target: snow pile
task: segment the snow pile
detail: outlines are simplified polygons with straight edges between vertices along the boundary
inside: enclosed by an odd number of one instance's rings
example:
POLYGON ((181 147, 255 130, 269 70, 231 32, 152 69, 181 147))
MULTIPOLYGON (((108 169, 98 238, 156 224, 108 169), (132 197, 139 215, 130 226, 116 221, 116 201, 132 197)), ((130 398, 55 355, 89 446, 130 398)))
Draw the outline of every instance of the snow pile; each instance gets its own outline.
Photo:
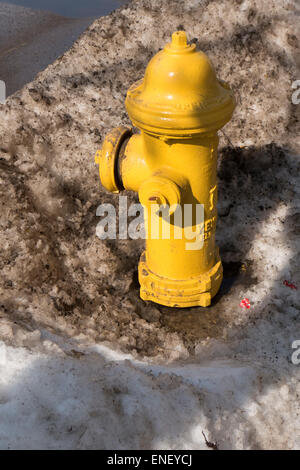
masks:
POLYGON ((293 341, 300 339, 299 318, 299 221, 299 107, 291 103, 292 83, 299 78, 298 29, 297 20, 299 12, 296 2, 254 1, 153 1, 141 0, 94 22, 69 51, 0 107, 1 276, 0 280, 1 400, 0 447, 119 448, 201 448, 205 446, 202 431, 221 448, 299 448, 299 366, 291 362, 293 341), (219 172, 219 214, 217 237, 225 270, 225 279, 220 293, 211 308, 171 309, 139 300, 136 269, 143 242, 133 240, 101 241, 95 236, 97 206, 102 202, 117 203, 116 196, 106 193, 100 186, 93 156, 106 132, 115 126, 129 123, 124 107, 125 93, 132 82, 140 78, 150 57, 168 41, 173 30, 183 27, 215 63, 218 76, 231 84, 239 101, 233 120, 220 133, 219 172), (240 308, 240 301, 246 297, 252 305, 249 310, 240 308), (289 288, 284 280, 295 283, 298 290, 289 288))
POLYGON ((0 348, 1 388, 0 405, 1 409, 0 448, 29 449, 45 448, 76 449, 206 449, 202 431, 210 438, 216 439, 219 447, 223 449, 236 448, 299 448, 299 422, 294 418, 299 412, 299 404, 291 401, 297 387, 296 379, 283 382, 278 379, 276 386, 271 385, 273 371, 269 371, 270 384, 263 383, 261 373, 266 377, 263 367, 256 362, 243 361, 240 357, 236 359, 201 361, 195 359, 194 363, 169 366, 150 365, 115 353, 103 346, 96 346, 83 352, 66 342, 62 349, 52 339, 52 344, 56 346, 57 352, 50 355, 6 346, 3 342, 0 348))

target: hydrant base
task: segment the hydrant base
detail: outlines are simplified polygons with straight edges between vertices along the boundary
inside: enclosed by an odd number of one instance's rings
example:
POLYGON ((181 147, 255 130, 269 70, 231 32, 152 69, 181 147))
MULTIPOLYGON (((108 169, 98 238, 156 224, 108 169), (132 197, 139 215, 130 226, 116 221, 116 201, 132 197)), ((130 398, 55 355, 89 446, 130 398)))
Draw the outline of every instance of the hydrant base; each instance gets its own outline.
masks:
POLYGON ((181 280, 168 279, 160 276, 152 272, 147 266, 146 262, 145 251, 141 257, 138 271, 140 286, 140 297, 146 301, 151 301, 166 306, 183 308, 197 306, 208 307, 211 303, 211 299, 215 296, 219 289, 223 278, 223 267, 218 253, 217 259, 215 264, 211 270, 196 278, 181 280))

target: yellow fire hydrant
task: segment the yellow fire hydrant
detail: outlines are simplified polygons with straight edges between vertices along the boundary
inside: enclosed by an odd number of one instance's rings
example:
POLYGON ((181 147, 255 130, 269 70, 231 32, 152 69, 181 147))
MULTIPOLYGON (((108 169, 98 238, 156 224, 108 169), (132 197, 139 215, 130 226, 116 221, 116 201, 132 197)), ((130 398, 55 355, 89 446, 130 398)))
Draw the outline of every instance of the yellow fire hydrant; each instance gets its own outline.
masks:
POLYGON ((142 253, 139 265, 140 294, 142 299, 173 307, 208 306, 221 285, 223 271, 218 249, 215 244, 215 235, 217 215, 217 154, 218 140, 217 131, 230 120, 235 106, 235 100, 228 85, 217 79, 213 66, 205 54, 197 50, 195 44, 188 44, 185 31, 178 31, 172 34, 172 41, 152 58, 147 67, 144 78, 130 87, 127 94, 126 106, 130 119, 141 133, 133 133, 132 129, 121 127, 114 129, 105 139, 101 150, 96 153, 95 161, 99 164, 100 179, 104 187, 109 191, 117 193, 125 189, 138 192, 140 202, 145 207, 146 239, 146 250, 142 253), (197 219, 196 206, 202 208, 202 220, 197 219), (193 211, 188 221, 185 215, 186 206, 193 211), (197 239, 195 243, 191 243, 192 233, 197 239))

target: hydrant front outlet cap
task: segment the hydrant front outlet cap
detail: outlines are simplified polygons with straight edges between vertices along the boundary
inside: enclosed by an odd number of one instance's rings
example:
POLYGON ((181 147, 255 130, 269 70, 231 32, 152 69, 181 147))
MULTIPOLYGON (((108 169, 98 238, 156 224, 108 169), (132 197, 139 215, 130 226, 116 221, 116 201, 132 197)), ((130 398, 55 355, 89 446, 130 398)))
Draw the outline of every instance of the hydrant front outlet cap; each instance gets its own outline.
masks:
POLYGON ((168 207, 168 211, 169 215, 173 214, 176 209, 177 205, 181 204, 181 194, 180 187, 173 181, 169 178, 159 175, 155 175, 147 180, 141 185, 139 192, 139 198, 141 203, 144 207, 148 208, 149 204, 155 203, 159 206, 168 207))
POLYGON ((145 214, 146 248, 141 256, 138 271, 141 299, 150 300, 163 305, 175 307, 208 306, 221 285, 223 272, 218 248, 215 242, 217 215, 217 156, 218 140, 217 131, 229 121, 235 106, 235 100, 228 85, 217 79, 214 69, 207 56, 196 48, 195 44, 189 44, 184 30, 173 33, 171 42, 153 57, 147 66, 144 78, 127 91, 126 106, 130 119, 140 131, 134 133, 128 128, 122 126, 115 129, 105 138, 101 150, 96 153, 95 161, 99 164, 100 179, 104 187, 111 192, 118 192, 124 189, 137 192, 145 214), (202 219, 197 218, 198 208, 202 219))

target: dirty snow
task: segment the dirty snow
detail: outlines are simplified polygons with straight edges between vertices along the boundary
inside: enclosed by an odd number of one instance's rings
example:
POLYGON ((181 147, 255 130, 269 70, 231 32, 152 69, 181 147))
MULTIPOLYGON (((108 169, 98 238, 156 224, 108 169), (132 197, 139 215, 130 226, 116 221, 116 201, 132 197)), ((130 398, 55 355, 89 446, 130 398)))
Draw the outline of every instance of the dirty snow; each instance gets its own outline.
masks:
POLYGON ((1 171, 0 254, 0 368, 0 448, 179 448, 194 449, 205 448, 202 431, 222 449, 300 449, 299 418, 300 366, 291 362, 293 340, 300 340, 299 315, 300 272, 299 267, 300 192, 299 175, 299 106, 291 104, 292 83, 299 78, 299 7, 296 1, 223 1, 141 1, 133 2, 107 17, 95 21, 71 49, 0 107, 0 167, 1 171), (221 291, 210 308, 173 309, 141 301, 138 297, 136 269, 143 242, 133 240, 101 241, 94 235, 97 223, 96 208, 102 202, 117 202, 115 195, 108 194, 100 186, 93 156, 105 134, 116 125, 129 124, 124 107, 125 93, 130 84, 141 77, 149 58, 168 41, 173 30, 183 27, 214 62, 219 77, 231 83, 239 104, 232 120, 220 133, 219 174, 219 214, 217 238, 225 270, 225 278, 221 291), (249 298, 251 310, 240 308, 242 298, 249 298), (299 288, 291 289, 284 284, 286 279, 299 288))

